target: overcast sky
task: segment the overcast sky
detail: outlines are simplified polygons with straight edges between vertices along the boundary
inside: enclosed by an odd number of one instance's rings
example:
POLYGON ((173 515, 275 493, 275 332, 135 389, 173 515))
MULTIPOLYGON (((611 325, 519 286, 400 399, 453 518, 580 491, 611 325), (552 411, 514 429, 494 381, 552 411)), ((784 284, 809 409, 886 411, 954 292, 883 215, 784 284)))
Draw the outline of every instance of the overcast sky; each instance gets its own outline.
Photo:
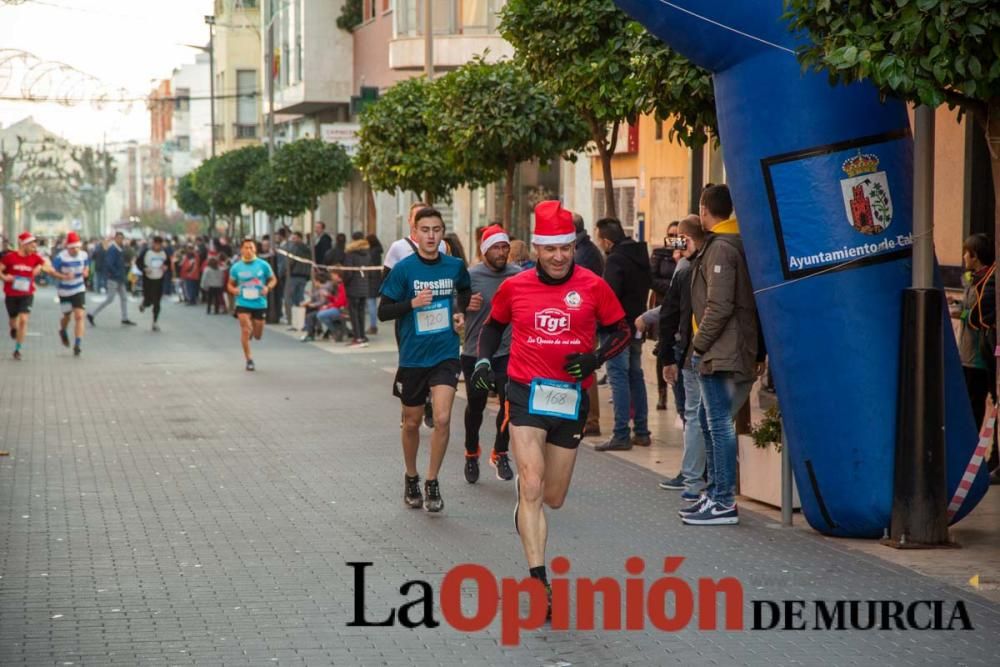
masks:
MULTIPOLYGON (((193 61, 198 51, 183 44, 206 45, 209 31, 202 18, 213 11, 213 0, 28 0, 22 4, 6 4, 9 0, 0 0, 0 97, 21 97, 23 72, 3 67, 4 49, 25 50, 42 60, 65 63, 94 77, 113 90, 124 88, 130 97, 144 97, 155 85, 154 80, 169 78, 174 68, 193 61)), ((50 130, 76 143, 95 144, 133 139, 147 141, 149 137, 149 114, 142 100, 131 105, 115 104, 98 111, 88 102, 66 107, 57 104, 22 102, 0 99, 0 125, 6 127, 29 115, 50 130)), ((33 91, 44 90, 45 82, 39 82, 32 87, 33 91)))

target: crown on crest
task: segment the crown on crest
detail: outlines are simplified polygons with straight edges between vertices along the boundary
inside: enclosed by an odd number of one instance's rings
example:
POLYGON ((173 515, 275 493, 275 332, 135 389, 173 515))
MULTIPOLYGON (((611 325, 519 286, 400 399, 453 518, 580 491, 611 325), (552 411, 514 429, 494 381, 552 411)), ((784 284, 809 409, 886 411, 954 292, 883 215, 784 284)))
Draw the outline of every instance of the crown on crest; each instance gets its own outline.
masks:
POLYGON ((855 177, 859 175, 876 171, 879 164, 879 159, 876 155, 870 154, 863 154, 859 154, 845 161, 842 166, 843 171, 847 173, 850 177, 855 177))

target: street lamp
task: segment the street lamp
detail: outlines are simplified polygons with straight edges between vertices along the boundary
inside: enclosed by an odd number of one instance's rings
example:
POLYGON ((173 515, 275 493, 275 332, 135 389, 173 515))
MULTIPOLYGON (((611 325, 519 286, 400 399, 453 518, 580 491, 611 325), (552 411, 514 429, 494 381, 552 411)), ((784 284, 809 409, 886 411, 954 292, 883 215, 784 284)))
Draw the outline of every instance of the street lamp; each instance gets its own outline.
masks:
POLYGON ((209 46, 210 68, 210 111, 211 133, 211 157, 215 157, 216 128, 215 113, 214 90, 214 29, 216 18, 214 15, 206 15, 204 18, 205 23, 209 26, 210 39, 209 46))
MULTIPOLYGON (((216 126, 214 92, 214 29, 216 18, 214 15, 206 15, 204 18, 205 23, 209 26, 210 38, 209 46, 210 68, 210 111, 211 133, 211 157, 215 158, 216 126)), ((210 205, 210 226, 209 235, 214 236, 216 226, 214 204, 210 205)))

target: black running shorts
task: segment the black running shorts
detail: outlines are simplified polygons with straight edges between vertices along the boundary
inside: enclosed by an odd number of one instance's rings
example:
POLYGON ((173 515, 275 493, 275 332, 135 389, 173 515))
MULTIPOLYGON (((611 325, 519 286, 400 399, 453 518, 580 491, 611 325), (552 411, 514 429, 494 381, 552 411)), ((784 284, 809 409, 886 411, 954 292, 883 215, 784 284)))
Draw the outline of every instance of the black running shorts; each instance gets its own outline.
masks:
POLYGON ((60 308, 62 313, 66 314, 75 309, 85 309, 85 302, 86 292, 81 292, 70 296, 60 297, 60 308))
POLYGON ((529 407, 530 386, 510 380, 507 388, 508 418, 509 424, 538 428, 546 432, 546 442, 566 449, 577 449, 582 439, 589 408, 587 391, 581 391, 581 400, 577 421, 553 416, 530 414, 529 407))
POLYGON ((33 305, 33 295, 28 295, 24 296, 5 296, 5 304, 9 318, 14 318, 23 313, 30 313, 33 305))
POLYGON ((246 314, 250 315, 252 320, 265 320, 267 312, 267 309, 259 309, 237 306, 235 312, 238 314, 246 314))
POLYGON ((448 359, 432 367, 402 367, 398 368, 393 385, 393 395, 399 398, 404 406, 411 407, 424 406, 432 386, 446 385, 456 389, 461 371, 461 366, 458 359, 448 359))

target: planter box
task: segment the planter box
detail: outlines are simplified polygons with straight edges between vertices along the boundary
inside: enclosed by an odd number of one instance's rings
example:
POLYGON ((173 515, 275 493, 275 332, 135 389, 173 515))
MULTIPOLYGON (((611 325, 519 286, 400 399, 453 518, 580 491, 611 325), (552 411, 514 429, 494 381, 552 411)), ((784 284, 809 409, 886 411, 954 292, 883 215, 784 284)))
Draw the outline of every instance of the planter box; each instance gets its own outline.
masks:
MULTIPOLYGON (((770 447, 763 449, 757 448, 750 436, 740 435, 738 439, 739 473, 739 493, 745 497, 777 507, 781 507, 781 453, 770 447)), ((801 508, 799 496, 793 480, 793 509, 801 508)))

